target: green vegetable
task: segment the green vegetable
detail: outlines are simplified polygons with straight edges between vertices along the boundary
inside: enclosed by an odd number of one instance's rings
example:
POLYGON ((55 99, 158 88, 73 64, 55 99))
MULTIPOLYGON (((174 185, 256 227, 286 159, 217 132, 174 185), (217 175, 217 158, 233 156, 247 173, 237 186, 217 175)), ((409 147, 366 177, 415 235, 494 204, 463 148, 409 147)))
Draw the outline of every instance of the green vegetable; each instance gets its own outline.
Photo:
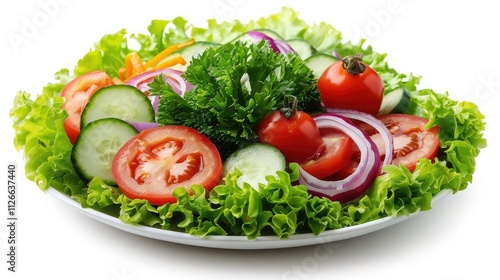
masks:
POLYGON ((142 122, 155 122, 155 116, 154 109, 151 102, 145 94, 135 87, 128 85, 111 85, 98 90, 92 95, 87 104, 86 104, 81 116, 81 127, 85 126, 89 123, 96 120, 104 118, 117 118, 125 121, 142 122))
POLYGON ((411 94, 407 90, 403 88, 399 88, 385 94, 381 105, 377 115, 385 115, 391 113, 405 113, 411 103, 411 94))
POLYGON ((71 159, 76 172, 86 181, 90 181, 96 177, 100 177, 106 184, 117 185, 111 171, 111 164, 114 156, 119 149, 131 138, 138 134, 137 129, 127 122, 123 120, 115 118, 102 118, 91 122, 83 127, 72 149, 71 159))
POLYGON ((320 98, 316 86, 316 80, 312 72, 299 57, 293 55, 287 56, 274 52, 265 40, 257 44, 248 44, 238 41, 213 48, 209 48, 199 56, 194 58, 183 75, 195 88, 185 93, 184 98, 180 98, 170 91, 162 79, 156 79, 154 84, 150 85, 150 92, 161 96, 158 111, 158 121, 159 125, 175 124, 193 127, 211 139, 219 149, 224 158, 241 146, 245 146, 256 141, 257 137, 254 127, 267 114, 282 107, 282 101, 285 95, 292 95, 297 97, 300 110, 309 111, 320 109, 320 98))
MULTIPOLYGON (((37 97, 21 91, 16 96, 10 114, 16 134, 13 145, 24 154, 26 176, 44 190, 51 186, 79 201, 82 207, 89 207, 111 214, 130 224, 142 224, 165 229, 184 231, 201 236, 212 235, 244 235, 251 239, 264 235, 275 235, 285 239, 292 234, 310 232, 318 234, 323 231, 356 225, 388 216, 406 215, 416 211, 430 209, 432 197, 445 188, 455 192, 465 189, 472 180, 477 154, 487 145, 482 133, 485 128, 484 117, 474 103, 453 101, 447 94, 439 94, 427 89, 417 89, 420 77, 400 73, 389 67, 384 54, 377 53, 369 46, 364 46, 363 40, 356 44, 342 41, 341 33, 326 23, 310 25, 298 18, 297 12, 284 7, 279 13, 249 23, 208 21, 208 28, 192 26, 182 17, 171 21, 161 20, 152 21, 147 34, 128 35, 124 30, 104 36, 77 64, 73 74, 64 69, 56 73, 55 82, 47 85, 37 97), (272 29, 286 40, 299 39, 307 41, 317 52, 329 54, 336 50, 341 56, 364 53, 363 60, 379 73, 388 92, 398 88, 406 88, 411 94, 411 103, 406 112, 430 119, 428 125, 440 125, 441 150, 435 162, 422 159, 413 173, 401 166, 387 166, 366 194, 355 201, 345 205, 308 195, 305 187, 290 185, 298 176, 297 166, 291 165, 289 173, 282 171, 276 173, 257 191, 249 187, 238 188, 236 182, 240 175, 237 171, 229 174, 222 185, 215 187, 208 195, 200 186, 192 185, 192 196, 182 188, 174 191, 179 203, 153 206, 143 200, 126 198, 116 187, 105 184, 102 178, 94 178, 87 185, 79 178, 71 163, 72 146, 64 131, 63 122, 67 115, 61 108, 64 99, 60 97, 61 88, 73 77, 90 71, 103 69, 113 77, 117 76, 126 54, 130 52, 127 42, 133 39, 140 44, 138 55, 146 61, 171 44, 183 42, 192 37, 199 41, 227 43, 246 31, 263 28, 272 29)), ((222 106, 226 96, 220 93, 214 101, 206 97, 210 93, 201 92, 191 92, 190 103, 174 100, 179 113, 184 105, 189 115, 193 104, 222 106)), ((219 117, 240 114, 240 120, 253 121, 257 114, 248 111, 248 104, 229 114, 220 113, 219 117)), ((208 69, 200 60, 191 73, 190 81, 211 79, 195 68, 208 69)), ((175 99, 166 86, 157 80, 156 85, 163 95, 175 99)), ((229 76, 225 76, 226 87, 232 91, 240 88, 241 83, 231 84, 229 76)), ((239 122, 233 135, 246 131, 249 141, 251 133, 239 122)), ((272 56, 254 46, 252 51, 272 56)), ((222 68, 215 68, 214 74, 220 73, 222 68)), ((241 73, 239 68, 229 73, 241 73)))
POLYGON ((268 144, 260 143, 255 143, 238 150, 229 156, 224 163, 224 174, 226 175, 233 172, 237 169, 241 172, 241 175, 237 182, 240 187, 241 187, 246 183, 252 186, 253 188, 258 190, 260 183, 265 183, 267 175, 274 174, 278 171, 285 171, 286 167, 286 161, 284 155, 276 148, 268 144))

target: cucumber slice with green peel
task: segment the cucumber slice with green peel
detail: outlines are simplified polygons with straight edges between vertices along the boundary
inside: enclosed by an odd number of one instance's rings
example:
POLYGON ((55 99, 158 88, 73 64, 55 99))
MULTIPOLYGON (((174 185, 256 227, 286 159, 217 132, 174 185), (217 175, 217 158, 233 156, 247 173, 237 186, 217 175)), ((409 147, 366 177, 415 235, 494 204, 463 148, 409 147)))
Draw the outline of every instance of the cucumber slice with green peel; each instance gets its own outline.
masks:
POLYGON ((219 43, 203 41, 199 41, 190 46, 188 46, 174 53, 175 54, 177 53, 183 56, 184 59, 188 62, 190 62, 193 57, 197 57, 207 49, 212 47, 216 47, 221 45, 219 43))
POLYGON ((334 63, 338 61, 338 60, 335 56, 322 53, 316 53, 311 56, 305 60, 305 64, 312 70, 316 78, 320 79, 319 78, 328 67, 334 63))
MULTIPOLYGON (((279 40, 284 41, 284 39, 279 34, 272 30, 266 29, 255 29, 253 30, 249 30, 251 31, 260 32, 274 40, 279 40)), ((247 34, 248 33, 244 33, 231 40, 230 42, 242 41, 245 42, 253 42, 255 39, 247 34)))
POLYGON ((398 88, 384 95, 381 106, 377 115, 384 115, 392 113, 405 113, 410 105, 411 101, 411 95, 406 89, 402 88, 398 88))
POLYGON ((294 50, 304 61, 313 55, 316 51, 307 41, 300 39, 293 39, 286 41, 294 50))
POLYGON ((268 144, 260 143, 255 143, 238 150, 229 156, 224 163, 224 176, 232 172, 236 169, 240 171, 242 175, 238 178, 237 182, 238 186, 242 187, 244 183, 247 183, 255 189, 259 190, 259 183, 267 184, 266 176, 276 174, 277 171, 284 171, 286 168, 286 160, 282 153, 276 148, 268 144))
POLYGON ((92 95, 84 109, 81 116, 81 127, 84 127, 91 122, 100 119, 113 117, 127 121, 140 122, 155 122, 155 115, 153 105, 147 96, 141 91, 135 87, 128 85, 112 85, 100 89, 92 95))
POLYGON ((207 49, 212 47, 216 47, 221 45, 219 43, 204 41, 199 41, 191 45, 183 48, 169 55, 166 59, 169 59, 173 57, 173 56, 180 55, 183 57, 187 64, 183 65, 179 64, 172 67, 171 68, 176 70, 185 71, 190 64, 193 58, 197 57, 207 49))
POLYGON ((132 125, 125 121, 115 118, 105 118, 94 121, 83 127, 72 149, 71 158, 72 163, 78 175, 87 182, 91 180, 95 177, 99 177, 107 184, 112 185, 116 185, 111 170, 111 164, 114 156, 119 149, 131 138, 139 133, 132 125))

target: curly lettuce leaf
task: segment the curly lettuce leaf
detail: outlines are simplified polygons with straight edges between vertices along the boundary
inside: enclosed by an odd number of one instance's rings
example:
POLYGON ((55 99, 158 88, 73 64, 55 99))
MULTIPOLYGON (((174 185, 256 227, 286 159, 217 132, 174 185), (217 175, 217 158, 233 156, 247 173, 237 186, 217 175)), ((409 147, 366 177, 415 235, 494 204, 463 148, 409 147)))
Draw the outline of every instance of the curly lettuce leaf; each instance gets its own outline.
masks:
POLYGON ((68 70, 62 70, 56 73, 56 79, 60 82, 49 84, 43 89, 43 93, 32 100, 31 95, 25 92, 19 92, 14 99, 14 105, 9 114, 12 120, 15 131, 14 145, 16 149, 23 152, 25 160, 25 167, 26 177, 36 183, 40 189, 45 190, 52 186, 61 192, 69 195, 80 194, 85 186, 73 169, 70 157, 72 146, 67 137, 63 125, 67 113, 60 108, 64 100, 59 95, 63 85, 67 80, 68 70))

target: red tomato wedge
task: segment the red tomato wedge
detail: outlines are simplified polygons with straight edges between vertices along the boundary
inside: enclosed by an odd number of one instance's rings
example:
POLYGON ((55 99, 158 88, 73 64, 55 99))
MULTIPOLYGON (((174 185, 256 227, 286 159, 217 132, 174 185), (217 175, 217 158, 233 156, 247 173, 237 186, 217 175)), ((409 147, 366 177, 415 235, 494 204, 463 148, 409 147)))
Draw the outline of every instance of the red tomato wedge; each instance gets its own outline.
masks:
POLYGON ((80 132, 80 120, 81 114, 90 97, 99 89, 113 84, 109 76, 103 71, 93 71, 80 76, 70 81, 61 91, 61 96, 65 98, 65 101, 61 108, 66 110, 69 116, 65 119, 64 126, 66 132, 73 145, 80 132))
POLYGON ((121 191, 128 197, 148 200, 152 204, 158 205, 177 202, 172 194, 175 188, 182 187, 189 189, 194 184, 199 184, 209 191, 220 182, 223 172, 223 163, 217 148, 206 136, 189 127, 174 125, 168 125, 152 129, 144 130, 121 147, 113 158, 112 167, 112 173, 121 191))
MULTIPOLYGON (((401 164, 413 172, 420 158, 434 159, 438 154, 440 143, 438 137, 439 127, 433 127, 426 130, 425 125, 429 122, 426 119, 416 116, 404 114, 391 114, 378 117, 389 129, 393 136, 394 147, 392 164, 399 166, 401 164)), ((378 133, 370 126, 360 123, 359 127, 365 131, 377 145, 382 161, 385 155, 385 146, 384 142, 378 133)), ((352 173, 357 167, 357 161, 359 161, 359 152, 357 152, 355 147, 352 160, 346 167, 339 172, 336 176, 340 178, 345 177, 352 173)))
POLYGON ((346 166, 350 161, 352 156, 354 144, 353 140, 345 134, 333 129, 320 129, 325 149, 318 158, 304 161, 298 164, 307 172, 317 178, 322 179, 335 173, 346 167, 346 166))

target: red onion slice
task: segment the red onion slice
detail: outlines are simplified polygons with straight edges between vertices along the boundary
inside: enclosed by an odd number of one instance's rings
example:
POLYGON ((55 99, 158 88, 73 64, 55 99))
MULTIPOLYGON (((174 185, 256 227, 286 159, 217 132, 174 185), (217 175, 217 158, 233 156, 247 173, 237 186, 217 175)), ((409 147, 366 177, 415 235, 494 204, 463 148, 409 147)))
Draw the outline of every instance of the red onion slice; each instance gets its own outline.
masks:
POLYGON ((285 55, 289 53, 296 53, 296 52, 287 42, 279 40, 275 40, 275 43, 278 48, 280 53, 285 54, 285 55))
POLYGON ((133 126, 140 132, 145 130, 154 128, 158 127, 158 123, 154 122, 137 122, 129 121, 129 123, 133 126))
POLYGON ((256 42, 260 42, 261 40, 265 40, 269 42, 270 46, 273 50, 275 52, 285 54, 285 55, 289 53, 295 53, 295 50, 286 42, 281 40, 275 39, 269 36, 264 33, 259 31, 253 30, 254 31, 250 31, 246 32, 246 35, 256 42))
POLYGON ((332 200, 344 203, 357 198, 363 194, 369 188, 379 172, 381 163, 378 148, 368 135, 356 126, 349 120, 342 116, 327 113, 313 117, 319 128, 333 128, 341 131, 351 138, 359 148, 360 152, 360 163, 355 171, 350 175, 342 180, 331 181, 321 180, 313 176, 305 171, 299 166, 300 175, 299 179, 299 183, 307 186, 308 190, 313 194, 320 196, 327 197, 332 200))
POLYGON ((388 165, 392 163, 394 146, 392 133, 389 130, 383 123, 372 115, 354 110, 324 107, 325 112, 340 115, 350 119, 353 119, 361 121, 371 126, 378 131, 382 138, 384 142, 385 146, 385 157, 382 166, 388 165))
POLYGON ((178 70, 167 68, 162 69, 158 69, 144 72, 133 77, 125 82, 127 85, 131 85, 136 87, 142 91, 145 92, 149 90, 148 84, 153 81, 154 78, 162 74, 166 77, 166 82, 173 88, 175 92, 181 96, 188 90, 193 87, 185 81, 181 76, 183 72, 178 70))
POLYGON ((259 42, 262 40, 264 40, 268 41, 270 46, 273 50, 275 52, 281 52, 276 44, 274 39, 267 35, 262 32, 256 31, 249 31, 245 33, 247 34, 246 35, 253 39, 254 41, 259 42))

